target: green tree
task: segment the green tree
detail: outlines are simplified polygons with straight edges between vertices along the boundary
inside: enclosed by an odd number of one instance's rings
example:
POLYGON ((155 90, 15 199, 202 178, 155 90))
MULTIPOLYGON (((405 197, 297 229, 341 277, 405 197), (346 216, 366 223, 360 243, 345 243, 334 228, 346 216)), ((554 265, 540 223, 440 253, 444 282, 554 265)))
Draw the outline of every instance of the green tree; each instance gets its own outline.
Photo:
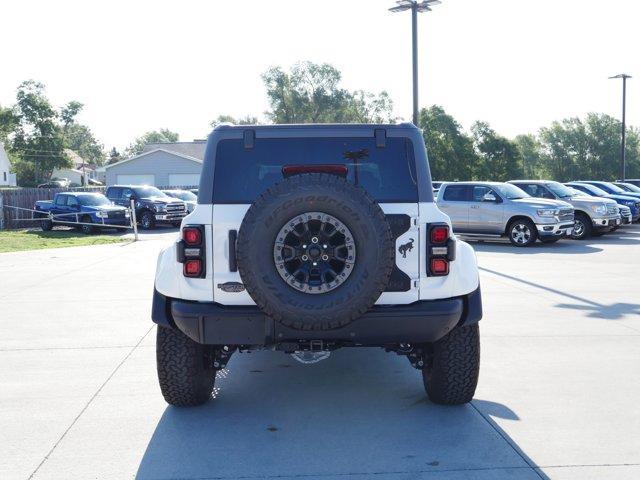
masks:
POLYGON ((105 155, 102 144, 98 142, 89 128, 84 125, 73 122, 64 127, 65 143, 66 147, 74 151, 88 163, 92 164, 103 165, 105 161, 105 155))
POLYGON ((145 145, 149 143, 176 142, 179 140, 179 134, 166 129, 162 129, 158 130, 150 131, 139 137, 124 151, 127 156, 134 156, 142 153, 145 145))
POLYGON ((505 181, 522 177, 523 172, 522 163, 522 158, 515 142, 505 137, 498 134, 485 122, 478 121, 474 123, 471 130, 473 135, 475 147, 479 155, 479 160, 473 169, 475 178, 479 180, 486 180, 505 181))
POLYGON ((532 134, 523 134, 515 137, 514 141, 517 147, 523 163, 523 177, 527 179, 536 179, 545 177, 546 171, 542 163, 542 147, 537 137, 532 134))
POLYGON ((44 84, 31 80, 24 82, 18 87, 14 109, 18 122, 14 129, 10 146, 10 151, 14 160, 14 168, 22 185, 33 185, 44 179, 48 179, 55 168, 71 167, 71 162, 64 152, 65 144, 64 132, 59 120, 60 114, 53 108, 45 94, 44 84))
POLYGON ((419 120, 419 125, 422 129, 428 154, 432 177, 437 180, 448 180, 452 181, 463 180, 471 180, 474 166, 478 161, 478 156, 474 149, 472 138, 465 134, 459 123, 440 106, 435 105, 428 108, 424 108, 420 111, 419 120))
POLYGON ((220 124, 225 123, 229 123, 235 125, 255 125, 259 124, 257 117, 252 116, 248 115, 244 117, 238 118, 228 115, 220 115, 209 124, 213 127, 215 127, 220 124))
POLYGON ((9 136, 13 133, 19 124, 19 119, 16 113, 14 108, 10 107, 2 107, 0 104, 0 142, 7 144, 9 140, 9 136))
POLYGON ((117 162, 121 160, 123 160, 123 157, 114 146, 109 153, 107 161, 107 164, 112 164, 117 162))
POLYGON ((273 123, 323 123, 388 122, 392 121, 392 101, 385 92, 376 95, 362 91, 351 92, 339 86, 342 76, 336 68, 328 64, 317 64, 310 62, 302 62, 293 66, 289 72, 285 72, 281 67, 272 67, 262 75, 271 108, 266 114, 273 123))

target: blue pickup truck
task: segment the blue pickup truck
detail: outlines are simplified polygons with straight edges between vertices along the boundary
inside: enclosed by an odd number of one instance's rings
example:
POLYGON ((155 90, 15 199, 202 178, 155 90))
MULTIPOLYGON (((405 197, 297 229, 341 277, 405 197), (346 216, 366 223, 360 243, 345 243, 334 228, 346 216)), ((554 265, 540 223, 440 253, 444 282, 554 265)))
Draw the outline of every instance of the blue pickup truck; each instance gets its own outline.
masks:
POLYGON ((65 192, 56 194, 53 201, 36 201, 34 208, 34 218, 43 218, 41 225, 42 230, 51 230, 53 224, 49 218, 49 214, 55 215, 55 219, 60 222, 55 224, 74 226, 78 227, 83 233, 90 234, 98 228, 108 228, 112 226, 125 226, 130 224, 130 214, 127 208, 115 205, 104 195, 100 193, 84 192, 65 192), (103 227, 90 224, 103 224, 103 227))

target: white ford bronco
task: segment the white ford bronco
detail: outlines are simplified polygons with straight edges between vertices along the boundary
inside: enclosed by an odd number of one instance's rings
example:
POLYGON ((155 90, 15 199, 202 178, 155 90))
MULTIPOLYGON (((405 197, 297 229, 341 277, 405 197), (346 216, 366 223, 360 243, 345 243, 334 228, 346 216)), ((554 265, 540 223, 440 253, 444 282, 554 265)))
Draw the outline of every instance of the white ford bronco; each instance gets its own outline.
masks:
POLYGON ((166 402, 178 406, 193 406, 210 400, 217 371, 224 368, 233 353, 267 349, 287 353, 304 362, 314 362, 340 347, 379 347, 406 357, 421 372, 428 397, 437 404, 461 404, 473 399, 479 372, 479 328, 482 311, 478 271, 474 251, 452 233, 450 220, 434 203, 428 160, 421 132, 411 124, 393 125, 329 125, 217 126, 208 138, 196 209, 182 221, 180 240, 159 253, 151 318, 157 325, 157 365, 160 387, 166 402))

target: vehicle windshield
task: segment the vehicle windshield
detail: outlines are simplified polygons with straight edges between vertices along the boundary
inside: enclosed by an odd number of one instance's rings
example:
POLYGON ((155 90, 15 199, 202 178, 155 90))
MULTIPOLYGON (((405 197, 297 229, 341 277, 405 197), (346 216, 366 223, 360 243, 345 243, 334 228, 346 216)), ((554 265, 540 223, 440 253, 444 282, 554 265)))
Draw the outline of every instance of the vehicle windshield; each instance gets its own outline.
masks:
POLYGON ((80 204, 86 206, 105 206, 113 204, 107 197, 101 194, 92 194, 90 195, 78 195, 77 199, 80 204))
POLYGON ((629 192, 640 193, 640 187, 637 186, 632 184, 627 183, 623 183, 621 187, 622 188, 627 191, 629 192))
POLYGON ((495 189, 503 197, 510 200, 514 200, 524 198, 528 198, 531 196, 518 187, 514 185, 504 183, 506 184, 492 185, 491 184, 491 188, 495 189))
POLYGON ((612 193, 620 193, 624 194, 625 192, 625 190, 618 186, 612 183, 607 182, 602 185, 606 186, 611 192, 612 193))
POLYGON ((187 191, 173 191, 166 193, 170 196, 186 201, 197 201, 197 196, 192 193, 193 192, 187 191))
POLYGON ((141 198, 154 197, 169 197, 156 187, 148 186, 143 186, 141 187, 136 187, 133 189, 137 195, 141 198))
POLYGON ((558 182, 550 182, 546 184, 547 188, 553 192, 556 195, 561 198, 566 198, 571 197, 576 195, 576 191, 582 196, 583 193, 569 187, 565 186, 558 182))
POLYGON ((604 197, 608 195, 609 194, 605 191, 593 185, 589 184, 579 184, 581 188, 584 188, 590 195, 600 197, 604 197))

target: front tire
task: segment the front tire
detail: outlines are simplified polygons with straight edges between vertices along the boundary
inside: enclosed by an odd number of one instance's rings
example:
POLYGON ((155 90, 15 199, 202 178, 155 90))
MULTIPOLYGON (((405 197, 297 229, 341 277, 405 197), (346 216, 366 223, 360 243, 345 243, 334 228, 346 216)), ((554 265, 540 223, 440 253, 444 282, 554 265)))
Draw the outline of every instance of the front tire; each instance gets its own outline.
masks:
POLYGON ((153 213, 149 211, 145 211, 142 215, 140 221, 143 230, 150 230, 155 228, 156 224, 155 219, 155 217, 153 213))
POLYGON ((480 360, 480 353, 479 326, 477 324, 457 328, 432 345, 432 350, 426 359, 425 366, 422 371, 424 385, 429 399, 434 403, 442 405, 458 405, 470 402, 474 395, 478 383, 480 360))
POLYGON ((195 406, 203 404, 211 398, 215 381, 216 371, 212 365, 213 348, 208 346, 197 343, 178 330, 165 327, 158 326, 156 344, 157 373, 162 394, 166 402, 177 407, 195 406))
POLYGON ((534 244, 538 237, 537 228, 531 220, 525 219, 516 219, 510 223, 507 232, 508 238, 512 245, 519 247, 528 247, 534 244))
POLYGON ((587 215, 580 212, 575 215, 574 226, 572 233, 572 238, 578 240, 583 240, 587 238, 591 237, 593 232, 591 219, 587 215))
POLYGON ((82 216, 79 221, 83 223, 83 224, 79 226, 82 233, 89 235, 94 233, 95 229, 92 225, 87 225, 84 223, 92 223, 91 217, 87 216, 82 216))

